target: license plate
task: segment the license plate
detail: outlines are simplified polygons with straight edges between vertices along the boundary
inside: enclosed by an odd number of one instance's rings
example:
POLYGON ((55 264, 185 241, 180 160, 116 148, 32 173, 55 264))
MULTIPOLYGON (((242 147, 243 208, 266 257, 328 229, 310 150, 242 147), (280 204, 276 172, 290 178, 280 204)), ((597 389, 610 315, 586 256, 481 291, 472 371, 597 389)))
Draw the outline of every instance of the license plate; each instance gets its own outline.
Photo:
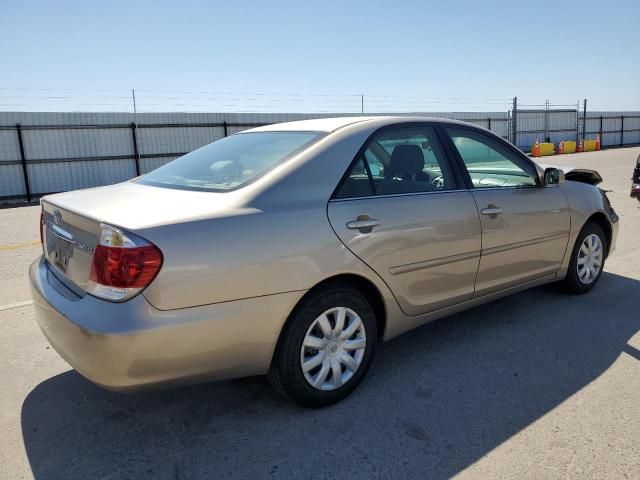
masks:
POLYGON ((48 226, 47 231, 47 257, 50 262, 65 273, 66 273, 69 265, 69 262, 73 255, 74 251, 74 246, 73 242, 66 239, 61 235, 55 232, 52 228, 48 226))

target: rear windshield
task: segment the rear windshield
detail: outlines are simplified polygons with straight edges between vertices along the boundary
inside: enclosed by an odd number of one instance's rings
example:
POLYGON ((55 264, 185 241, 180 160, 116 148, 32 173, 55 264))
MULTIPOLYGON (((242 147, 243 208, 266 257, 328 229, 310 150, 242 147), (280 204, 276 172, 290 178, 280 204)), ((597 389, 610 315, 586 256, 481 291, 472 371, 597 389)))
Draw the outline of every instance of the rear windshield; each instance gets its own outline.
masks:
POLYGON ((299 152, 320 138, 323 134, 319 132, 305 132, 301 131, 289 132, 282 131, 278 132, 253 132, 236 134, 214 142, 181 157, 139 178, 137 183, 172 188, 200 190, 223 191, 235 189, 253 181, 275 166, 294 154, 299 152))

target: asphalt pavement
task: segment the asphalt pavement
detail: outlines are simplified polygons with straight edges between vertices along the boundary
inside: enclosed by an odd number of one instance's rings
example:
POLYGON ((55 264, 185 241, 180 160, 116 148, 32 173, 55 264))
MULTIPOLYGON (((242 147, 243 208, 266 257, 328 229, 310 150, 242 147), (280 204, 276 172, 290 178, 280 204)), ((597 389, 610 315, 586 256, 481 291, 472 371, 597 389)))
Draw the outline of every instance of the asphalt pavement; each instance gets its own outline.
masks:
POLYGON ((261 377, 138 394, 121 394, 104 391, 80 377, 49 346, 36 325, 27 287, 27 266, 39 254, 38 233, 39 207, 0 209, 0 478, 72 479, 303 478, 344 479, 399 478, 437 479, 441 478, 596 479, 640 478, 640 202, 629 198, 630 176, 640 147, 546 158, 545 163, 567 164, 599 170, 621 224, 617 248, 607 262, 600 284, 586 296, 567 296, 549 285, 521 293, 421 327, 382 346, 366 379, 353 395, 339 404, 322 410, 304 410, 280 398, 261 377))

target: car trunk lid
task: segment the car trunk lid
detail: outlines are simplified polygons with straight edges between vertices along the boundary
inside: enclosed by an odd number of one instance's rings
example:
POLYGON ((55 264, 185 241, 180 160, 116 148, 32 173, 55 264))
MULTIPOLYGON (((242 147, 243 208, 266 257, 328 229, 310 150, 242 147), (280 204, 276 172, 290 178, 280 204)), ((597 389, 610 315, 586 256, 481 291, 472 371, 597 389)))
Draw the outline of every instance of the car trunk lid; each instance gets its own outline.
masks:
POLYGON ((86 287, 89 277, 93 256, 100 235, 100 222, 88 218, 43 200, 42 204, 43 214, 43 251, 46 259, 56 277, 77 294, 83 296, 86 291, 86 287))
POLYGON ((99 240, 101 222, 141 236, 151 241, 155 241, 153 230, 164 225, 179 223, 188 223, 202 219, 237 214, 243 210, 238 204, 238 195, 233 192, 221 193, 183 190, 142 185, 130 181, 109 186, 67 192, 47 196, 42 199, 43 215, 43 248, 45 257, 54 273, 62 282, 79 295, 85 295, 95 250, 99 240))

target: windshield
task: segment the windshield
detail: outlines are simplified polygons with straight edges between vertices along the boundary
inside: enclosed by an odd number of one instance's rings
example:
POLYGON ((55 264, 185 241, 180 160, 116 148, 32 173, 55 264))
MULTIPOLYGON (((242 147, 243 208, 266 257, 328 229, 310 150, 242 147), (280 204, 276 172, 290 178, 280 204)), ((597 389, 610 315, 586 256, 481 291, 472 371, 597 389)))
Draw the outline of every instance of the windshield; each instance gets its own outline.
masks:
POLYGON ((302 150, 321 137, 323 133, 298 131, 290 132, 253 132, 236 134, 214 142, 181 157, 139 178, 137 183, 171 188, 222 191, 238 188, 258 178, 267 171, 294 154, 302 150))

